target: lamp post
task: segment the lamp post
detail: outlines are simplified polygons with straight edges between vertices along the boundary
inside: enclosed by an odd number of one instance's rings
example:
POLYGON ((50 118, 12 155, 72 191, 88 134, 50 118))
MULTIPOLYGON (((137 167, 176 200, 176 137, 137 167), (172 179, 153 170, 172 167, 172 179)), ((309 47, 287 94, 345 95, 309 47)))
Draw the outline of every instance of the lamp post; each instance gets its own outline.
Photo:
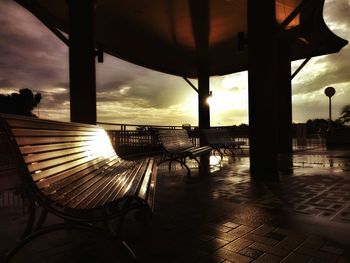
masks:
POLYGON ((331 112, 331 98, 336 92, 334 88, 332 87, 327 87, 324 92, 327 97, 329 97, 329 116, 328 129, 327 131, 328 133, 331 132, 331 123, 332 119, 331 112))

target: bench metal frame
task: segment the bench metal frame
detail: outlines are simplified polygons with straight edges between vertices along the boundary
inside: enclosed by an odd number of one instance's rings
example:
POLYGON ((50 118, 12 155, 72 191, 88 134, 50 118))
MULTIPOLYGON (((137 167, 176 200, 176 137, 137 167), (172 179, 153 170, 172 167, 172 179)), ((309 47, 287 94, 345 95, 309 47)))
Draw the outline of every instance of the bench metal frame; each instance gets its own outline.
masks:
POLYGON ((243 150, 239 144, 235 142, 233 137, 231 135, 229 130, 225 128, 212 128, 210 129, 204 129, 200 131, 202 133, 203 137, 208 145, 209 145, 213 148, 214 152, 214 155, 216 151, 220 156, 222 160, 223 156, 229 152, 233 157, 238 149, 243 155, 243 150))
MULTIPOLYGON (((114 151, 107 135, 102 128, 92 125, 51 121, 6 114, 0 114, 0 131, 6 134, 9 139, 11 152, 10 153, 16 160, 20 177, 25 190, 25 194, 29 201, 28 208, 29 214, 27 224, 21 238, 19 245, 7 254, 7 260, 11 259, 23 246, 39 236, 61 229, 75 228, 84 229, 104 236, 108 239, 112 237, 118 240, 117 244, 123 244, 127 249, 132 257, 136 257, 134 253, 118 236, 123 225, 126 214, 130 211, 136 209, 141 213, 148 215, 152 214, 157 172, 157 166, 152 157, 134 161, 127 161, 120 158, 114 151), (84 180, 96 179, 104 187, 109 186, 109 195, 115 194, 115 186, 121 185, 119 191, 125 190, 124 194, 119 194, 110 201, 100 199, 96 196, 104 196, 103 189, 98 190, 97 186, 86 186, 79 195, 89 191, 92 199, 87 201, 87 207, 79 208, 80 203, 75 207, 65 206, 54 200, 46 193, 45 180, 49 180, 67 171, 68 175, 56 181, 69 179, 76 174, 77 189, 86 183, 84 180), (31 171, 33 165, 37 165, 35 161, 29 161, 34 154, 26 153, 25 147, 34 148, 33 143, 40 140, 48 142, 47 147, 57 148, 51 151, 45 151, 45 144, 41 145, 37 143, 36 148, 41 147, 42 151, 36 154, 43 156, 47 154, 43 162, 57 163, 53 170, 56 166, 69 164, 69 157, 74 162, 74 153, 69 154, 67 160, 62 156, 51 157, 56 154, 71 149, 66 146, 59 147, 65 143, 75 144, 67 141, 71 140, 78 145, 72 152, 79 151, 79 158, 85 162, 72 167, 68 166, 67 170, 49 174, 43 179, 45 183, 33 179, 41 170, 31 171), (95 153, 93 148, 84 151, 85 141, 94 142, 98 139, 98 135, 95 139, 95 130, 98 134, 105 134, 103 139, 107 142, 106 146, 110 148, 108 157, 95 153), (66 223, 43 227, 49 212, 65 220, 66 223), (40 138, 40 133, 47 134, 56 134, 52 142, 45 137, 40 138), (112 221, 116 218, 120 219, 119 227, 115 228, 112 221), (124 188, 123 178, 127 178, 128 188, 124 188), (90 208, 91 202, 104 203, 90 208), (37 207, 42 207, 39 217, 37 218, 37 207), (61 133, 69 136, 57 137, 61 133), (86 166, 83 170, 79 170, 80 166, 86 166), (123 183, 117 183, 111 179, 118 180, 123 183), (102 222, 103 227, 95 225, 102 222), (62 160, 68 163, 58 163, 62 160), (84 133, 90 135, 84 137, 84 133), (27 123, 30 128, 26 128, 27 123), (66 141, 61 143, 56 141, 66 141), (112 179, 105 176, 109 175, 112 179), (84 130, 92 131, 90 133, 84 130), (133 176, 132 178, 126 176, 133 176)), ((65 189, 70 184, 66 184, 57 190, 65 189)), ((50 166, 44 173, 51 170, 50 166)), ((73 188, 71 192, 77 190, 73 188)))

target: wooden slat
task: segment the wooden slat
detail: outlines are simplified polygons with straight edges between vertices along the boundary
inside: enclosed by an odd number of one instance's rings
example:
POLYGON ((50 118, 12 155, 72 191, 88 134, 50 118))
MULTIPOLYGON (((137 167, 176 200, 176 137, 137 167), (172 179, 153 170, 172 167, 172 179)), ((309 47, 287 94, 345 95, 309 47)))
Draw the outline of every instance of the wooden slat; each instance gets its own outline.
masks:
POLYGON ((62 130, 54 130, 34 129, 13 128, 12 131, 13 135, 17 137, 26 137, 24 136, 33 137, 37 137, 56 136, 95 136, 99 134, 99 131, 92 131, 62 130))
POLYGON ((60 122, 58 121, 47 120, 31 118, 19 117, 8 117, 3 114, 0 115, 5 119, 6 119, 8 125, 13 128, 25 128, 42 129, 42 128, 46 129, 69 130, 93 131, 102 129, 102 128, 92 125, 77 123, 60 122))
POLYGON ((149 187, 147 195, 147 202, 149 205, 152 211, 154 210, 155 191, 156 190, 157 172, 157 165, 154 164, 152 170, 152 172, 149 187))
POLYGON ((23 155, 43 152, 47 152, 57 150, 61 150, 78 147, 85 146, 93 145, 93 141, 80 141, 78 142, 74 142, 58 143, 54 144, 36 145, 26 145, 19 147, 20 151, 23 155))
POLYGON ((88 168, 68 178, 60 183, 59 188, 55 192, 50 194, 50 199, 57 201, 63 204, 65 204, 69 202, 78 196, 83 190, 84 184, 88 182, 95 177, 102 174, 104 175, 109 173, 112 169, 117 169, 117 167, 121 165, 121 162, 118 162, 118 159, 116 159, 104 164, 98 169, 94 169, 95 167, 88 168))
MULTIPOLYGON (((28 164, 27 165, 28 171, 31 173, 36 172, 52 167, 63 164, 86 157, 88 155, 84 152, 80 152, 80 153, 69 155, 62 157, 57 158, 48 160, 48 161, 39 162, 28 164)), ((95 159, 96 158, 100 156, 95 155, 95 159)))
POLYGON ((37 187, 41 189, 45 194, 50 194, 64 187, 79 178, 79 172, 91 172, 99 169, 105 165, 120 160, 114 156, 108 159, 103 157, 97 158, 93 160, 72 168, 63 172, 54 175, 48 178, 41 180, 36 183, 37 187))
MULTIPOLYGON (((119 174, 115 173, 118 177, 116 179, 112 180, 107 184, 105 185, 103 190, 101 191, 89 202, 86 205, 87 208, 94 208, 98 206, 101 206, 107 203, 107 201, 111 194, 112 193, 117 190, 118 192, 121 188, 121 186, 124 179, 128 172, 131 172, 128 170, 133 170, 130 168, 126 169, 125 168, 123 172, 119 172, 119 174)), ((134 169, 136 165, 134 163, 133 165, 134 169)))
POLYGON ((38 162, 54 158, 56 158, 60 157, 77 153, 83 153, 86 151, 87 147, 75 147, 77 148, 66 149, 53 151, 42 153, 37 154, 33 154, 25 155, 23 158, 25 162, 25 163, 29 164, 34 162, 38 162))
POLYGON ((103 179, 94 184, 85 191, 84 190, 84 195, 80 195, 79 198, 78 198, 68 204, 71 206, 74 207, 81 209, 85 208, 91 203, 99 196, 103 193, 104 193, 108 186, 112 184, 113 182, 121 179, 122 178, 122 174, 128 171, 130 167, 126 167, 128 168, 122 170, 116 171, 115 170, 106 175, 102 175, 103 179))
POLYGON ((35 182, 44 178, 52 176, 63 171, 65 171, 71 169, 71 168, 88 162, 97 158, 94 156, 87 156, 87 157, 77 160, 54 167, 41 172, 32 174, 32 177, 35 182))
POLYGON ((126 179, 131 176, 129 175, 131 174, 135 174, 140 168, 142 164, 141 163, 137 163, 133 168, 134 169, 130 169, 123 174, 120 181, 116 182, 116 184, 112 185, 106 193, 106 194, 103 199, 99 200, 99 202, 95 205, 98 206, 102 206, 108 203, 110 203, 118 199, 118 196, 122 197, 125 192, 126 187, 127 183, 128 183, 126 179))
POLYGON ((113 192, 110 197, 107 201, 108 203, 123 197, 124 196, 125 196, 133 182, 135 178, 144 165, 143 162, 139 162, 131 172, 130 170, 126 176, 125 174, 125 179, 118 190, 113 192))
POLYGON ((50 144, 66 142, 74 142, 87 141, 91 141, 95 138, 94 137, 88 136, 69 136, 65 137, 16 137, 16 141, 19 146, 28 145, 46 144, 50 144))
POLYGON ((138 192, 138 196, 143 199, 146 200, 146 196, 152 174, 152 170, 154 163, 153 159, 149 160, 147 160, 147 166, 143 179, 141 186, 138 192))
POLYGON ((131 196, 136 195, 139 191, 144 179, 144 177, 147 171, 147 167, 149 162, 149 158, 145 158, 147 159, 142 160, 142 165, 140 169, 137 174, 136 174, 132 184, 130 186, 127 191, 127 195, 131 196))
MULTIPOLYGON (((77 184, 72 187, 76 188, 62 199, 58 201, 64 205, 69 205, 69 207, 75 208, 78 203, 88 196, 91 191, 87 191, 95 184, 105 176, 105 174, 101 175, 101 171, 98 171, 98 170, 88 176, 83 178, 83 180, 79 180, 79 184, 77 184)), ((110 167, 110 172, 114 170, 121 170, 115 173, 119 178, 122 173, 120 171, 128 171, 127 169, 120 169, 122 164, 118 167, 110 167)))

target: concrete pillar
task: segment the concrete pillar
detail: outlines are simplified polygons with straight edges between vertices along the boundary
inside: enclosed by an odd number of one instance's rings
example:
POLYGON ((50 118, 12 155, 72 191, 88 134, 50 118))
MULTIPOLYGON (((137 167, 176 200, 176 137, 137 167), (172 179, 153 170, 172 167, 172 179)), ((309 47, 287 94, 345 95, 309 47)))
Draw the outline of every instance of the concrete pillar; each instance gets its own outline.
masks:
POLYGON ((292 153, 292 109, 291 78, 291 74, 290 43, 289 39, 278 39, 276 45, 275 54, 277 69, 276 67, 277 94, 278 98, 277 103, 278 108, 277 112, 278 146, 278 153, 284 155, 288 155, 292 153))
POLYGON ((71 121, 76 122, 94 124, 96 123, 96 87, 95 64, 95 51, 94 28, 93 17, 94 19, 94 0, 68 0, 69 14, 69 56, 70 78, 70 99, 71 121))
POLYGON ((209 82, 209 70, 208 63, 205 62, 203 63, 198 64, 198 106, 199 104, 198 111, 199 125, 199 129, 206 129, 210 128, 210 111, 208 102, 210 85, 209 82))
POLYGON ((275 0, 269 0, 261 1, 259 0, 248 0, 248 79, 249 89, 248 93, 249 103, 250 153, 250 167, 252 176, 261 179, 276 177, 278 170, 278 159, 277 120, 277 99, 276 62, 274 58, 275 38, 276 23, 275 18, 275 0))

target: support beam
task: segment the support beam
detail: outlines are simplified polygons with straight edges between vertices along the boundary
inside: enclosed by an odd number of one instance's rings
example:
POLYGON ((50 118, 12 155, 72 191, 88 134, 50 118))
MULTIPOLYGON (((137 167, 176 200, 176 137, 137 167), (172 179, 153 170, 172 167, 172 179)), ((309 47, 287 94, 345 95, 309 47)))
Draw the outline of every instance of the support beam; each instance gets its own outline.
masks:
POLYGON ((248 0, 248 79, 249 89, 248 93, 249 105, 250 157, 250 168, 252 177, 257 179, 276 178, 278 170, 277 135, 277 120, 276 113, 277 109, 276 100, 278 99, 276 95, 277 84, 276 79, 276 65, 274 56, 276 25, 275 18, 275 0, 258 1, 254 0, 248 0))
POLYGON ((309 57, 305 59, 301 64, 295 71, 291 76, 291 80, 298 74, 309 61, 312 57, 309 57))
POLYGON ((290 14, 280 25, 280 30, 284 30, 295 17, 302 12, 305 7, 311 0, 303 0, 290 14))
POLYGON ((69 14, 69 39, 70 43, 69 48, 70 84, 70 97, 71 121, 76 122, 94 124, 96 123, 96 87, 95 64, 95 52, 94 29, 93 23, 94 13, 94 0, 68 0, 69 14))
POLYGON ((192 89, 198 93, 199 91, 197 87, 195 87, 195 85, 191 82, 189 81, 191 80, 189 80, 185 77, 182 78, 189 84, 192 89))

